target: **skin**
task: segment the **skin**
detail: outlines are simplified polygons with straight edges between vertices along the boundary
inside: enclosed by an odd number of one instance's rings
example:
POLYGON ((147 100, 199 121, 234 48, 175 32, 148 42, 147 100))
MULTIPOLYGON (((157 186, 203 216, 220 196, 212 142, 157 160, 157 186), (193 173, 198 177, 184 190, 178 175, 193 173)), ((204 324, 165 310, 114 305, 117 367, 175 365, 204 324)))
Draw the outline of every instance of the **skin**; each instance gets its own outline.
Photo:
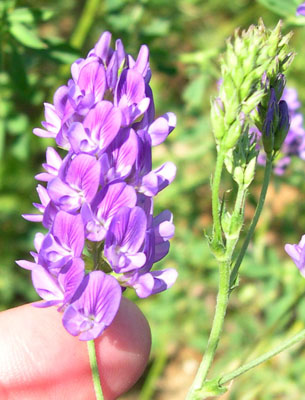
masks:
MULTIPOLYGON (((0 400, 57 400, 61 399, 70 400, 95 400, 95 396, 88 356, 87 344, 72 336, 62 327, 61 316, 54 307, 42 309, 29 304, 0 313, 0 400)), ((147 321, 137 306, 123 297, 118 313, 113 322, 95 342, 99 369, 102 385, 105 400, 111 400, 116 399, 134 385, 145 369, 149 356, 151 344, 150 328, 147 321)))

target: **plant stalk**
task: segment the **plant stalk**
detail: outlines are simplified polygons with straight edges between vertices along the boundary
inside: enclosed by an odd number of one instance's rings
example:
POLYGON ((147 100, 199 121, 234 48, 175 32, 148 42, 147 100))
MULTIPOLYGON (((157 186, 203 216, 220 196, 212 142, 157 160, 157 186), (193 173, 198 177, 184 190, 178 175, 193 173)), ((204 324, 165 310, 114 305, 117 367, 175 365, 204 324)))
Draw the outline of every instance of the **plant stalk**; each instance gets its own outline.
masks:
POLYGON ((238 273, 240 266, 242 261, 251 239, 252 239, 255 229, 263 208, 266 196, 271 174, 272 170, 272 165, 273 157, 271 156, 267 158, 262 188, 259 199, 253 219, 250 226, 243 244, 237 259, 231 273, 230 280, 230 287, 234 286, 238 273))
POLYGON ((95 344, 94 340, 89 340, 87 342, 89 358, 93 381, 96 398, 96 400, 104 400, 101 384, 99 373, 96 356, 95 344))
POLYGON ((222 385, 243 374, 251 369, 268 360, 278 354, 297 343, 300 341, 305 339, 305 328, 302 331, 290 338, 285 341, 272 350, 249 362, 238 368, 234 371, 230 373, 223 375, 218 382, 222 385))

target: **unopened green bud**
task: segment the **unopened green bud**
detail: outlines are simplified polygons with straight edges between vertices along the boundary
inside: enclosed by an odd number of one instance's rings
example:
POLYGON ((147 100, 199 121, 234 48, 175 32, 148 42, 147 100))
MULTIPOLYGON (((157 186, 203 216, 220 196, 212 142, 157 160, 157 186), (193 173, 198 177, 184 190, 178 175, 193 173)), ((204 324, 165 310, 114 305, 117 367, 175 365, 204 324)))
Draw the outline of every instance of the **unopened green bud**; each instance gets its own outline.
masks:
POLYGON ((243 182, 245 187, 249 187, 253 180, 255 175, 255 171, 257 160, 256 156, 249 161, 247 165, 244 173, 244 177, 243 182))
POLYGON ((226 134, 221 143, 222 144, 224 149, 228 150, 234 147, 236 144, 242 133, 244 124, 244 115, 241 113, 233 123, 226 134))
POLYGON ((265 95, 265 93, 264 89, 260 89, 253 93, 248 99, 244 101, 242 107, 242 111, 246 114, 250 114, 258 105, 261 101, 265 95))
POLYGON ((216 140, 217 141, 221 140, 225 133, 224 118, 224 107, 222 102, 220 98, 218 96, 211 104, 211 120, 213 132, 214 135, 216 140))

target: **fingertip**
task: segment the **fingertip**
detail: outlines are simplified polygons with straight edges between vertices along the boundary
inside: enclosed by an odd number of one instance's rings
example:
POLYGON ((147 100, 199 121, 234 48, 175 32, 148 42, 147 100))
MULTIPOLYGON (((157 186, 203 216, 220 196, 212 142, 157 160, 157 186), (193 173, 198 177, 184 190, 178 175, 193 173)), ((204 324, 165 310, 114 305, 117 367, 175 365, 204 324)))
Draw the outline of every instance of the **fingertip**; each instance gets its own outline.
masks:
POLYGON ((101 337, 96 340, 96 350, 99 368, 102 379, 103 392, 107 400, 113 400, 133 386, 143 373, 148 361, 151 347, 151 336, 149 324, 143 314, 135 304, 124 298, 123 297, 119 311, 114 321, 101 337))
MULTIPOLYGON (((86 343, 80 341, 66 332, 61 323, 61 316, 54 307, 46 309, 35 308, 30 305, 26 305, 0 313, 0 389, 1 399, 19 398, 25 400, 51 400, 62 398, 69 400, 95 400, 92 377, 86 343)), ((136 305, 123 297, 118 313, 113 322, 95 342, 98 363, 105 400, 113 400, 133 386, 143 372, 149 357, 151 341, 150 328, 145 318, 136 305)))

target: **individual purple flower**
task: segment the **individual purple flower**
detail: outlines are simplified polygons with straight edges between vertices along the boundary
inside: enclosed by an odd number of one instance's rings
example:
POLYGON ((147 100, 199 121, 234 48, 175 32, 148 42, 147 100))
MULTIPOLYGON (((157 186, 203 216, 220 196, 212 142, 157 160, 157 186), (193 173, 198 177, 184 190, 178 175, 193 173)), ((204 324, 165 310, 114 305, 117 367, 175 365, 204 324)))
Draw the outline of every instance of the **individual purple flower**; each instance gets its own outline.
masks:
POLYGON ((112 322, 118 310, 120 304, 122 292, 120 286, 115 278, 100 271, 93 271, 85 276, 82 282, 73 297, 70 304, 66 309, 63 316, 63 324, 67 331, 74 336, 79 336, 79 340, 91 340, 97 338, 112 322))
POLYGON ((68 137, 72 148, 75 153, 85 152, 90 154, 99 155, 103 152, 115 137, 119 131, 121 124, 121 113, 120 109, 112 105, 112 103, 108 101, 102 101, 88 112, 83 122, 76 122, 72 124, 68 132, 68 137))
POLYGON ((301 4, 300 4, 297 9, 296 14, 298 16, 305 16, 305 2, 301 4))
POLYGON ((79 258, 73 258, 62 268, 57 275, 54 275, 45 268, 32 268, 32 280, 34 288, 41 298, 45 300, 44 302, 34 304, 38 307, 47 307, 55 305, 63 307, 70 302, 76 290, 79 286, 83 279, 85 274, 84 261, 79 258))
POLYGON ((56 272, 74 258, 81 257, 84 246, 84 227, 81 215, 73 215, 59 210, 54 220, 52 228, 49 233, 44 236, 38 255, 38 263, 52 272, 56 272))
POLYGON ((299 243, 297 244, 286 244, 285 246, 285 250, 292 259, 296 265, 302 275, 305 277, 305 235, 303 235, 299 243))
POLYGON ((120 129, 122 130, 120 132, 108 147, 105 153, 103 153, 100 159, 102 167, 102 179, 101 184, 103 185, 118 180, 125 180, 130 174, 138 155, 138 142, 136 132, 131 128, 120 129))
POLYGON ((126 286, 133 287, 140 298, 145 298, 151 295, 159 293, 168 289, 174 284, 177 278, 177 270, 170 268, 164 270, 141 273, 141 271, 137 271, 133 273, 128 274, 124 274, 122 281, 126 286))
POLYGON ((51 199, 59 208, 65 211, 73 212, 79 210, 80 208, 85 202, 90 203, 96 195, 99 186, 101 170, 101 165, 96 159, 96 158, 88 154, 79 154, 74 158, 73 158, 63 178, 57 177, 48 182, 48 192, 51 199))
POLYGON ((81 211, 82 216, 86 229, 86 238, 92 241, 102 241, 105 237, 113 217, 123 206, 134 207, 136 203, 136 191, 130 186, 123 182, 118 182, 105 186, 97 195, 91 205, 84 204, 81 211))
POLYGON ((145 213, 140 207, 129 208, 123 206, 113 218, 109 227, 106 238, 105 243, 104 253, 112 268, 117 273, 122 273, 142 267, 146 260, 146 256, 141 250, 143 246, 147 224, 145 213))

